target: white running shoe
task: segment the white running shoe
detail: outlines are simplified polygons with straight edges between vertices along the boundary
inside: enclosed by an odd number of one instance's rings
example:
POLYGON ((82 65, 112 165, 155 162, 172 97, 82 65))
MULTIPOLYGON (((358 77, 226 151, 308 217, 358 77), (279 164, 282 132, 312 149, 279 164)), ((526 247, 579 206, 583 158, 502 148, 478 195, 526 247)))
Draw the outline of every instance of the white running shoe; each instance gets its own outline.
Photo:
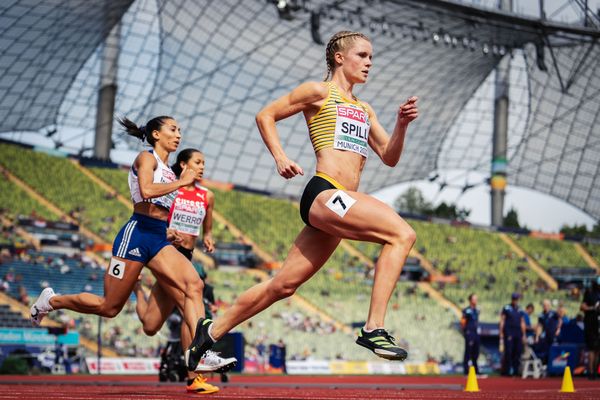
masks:
POLYGON ((235 367, 237 363, 237 359, 233 357, 227 358, 223 358, 219 356, 219 353, 209 350, 203 355, 203 356, 195 369, 195 372, 226 372, 235 367))
POLYGON ((52 297, 56 296, 52 288, 45 288, 40 294, 40 295, 36 301, 33 305, 30 310, 31 315, 30 320, 34 326, 40 326, 43 319, 48 313, 53 310, 49 302, 52 297))

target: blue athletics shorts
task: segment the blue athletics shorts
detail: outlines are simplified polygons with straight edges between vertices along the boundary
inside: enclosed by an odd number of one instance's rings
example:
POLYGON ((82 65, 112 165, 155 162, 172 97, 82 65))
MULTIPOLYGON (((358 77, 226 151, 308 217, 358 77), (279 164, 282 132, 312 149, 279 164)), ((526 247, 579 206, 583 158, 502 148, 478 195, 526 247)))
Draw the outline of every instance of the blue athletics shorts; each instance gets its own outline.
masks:
POLYGON ((152 259, 162 248, 170 244, 166 237, 167 227, 167 222, 143 215, 134 213, 130 219, 120 231, 113 242, 112 255, 129 260, 146 263, 152 259))

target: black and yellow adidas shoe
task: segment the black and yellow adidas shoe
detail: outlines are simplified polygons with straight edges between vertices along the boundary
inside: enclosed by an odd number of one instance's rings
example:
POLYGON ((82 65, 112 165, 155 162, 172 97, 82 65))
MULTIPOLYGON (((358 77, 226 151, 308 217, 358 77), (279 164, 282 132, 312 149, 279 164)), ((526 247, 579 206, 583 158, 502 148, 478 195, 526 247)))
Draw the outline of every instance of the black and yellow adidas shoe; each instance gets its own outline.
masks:
POLYGON ((378 356, 385 359, 402 361, 406 359, 408 355, 406 350, 396 345, 395 340, 384 328, 376 329, 368 333, 363 329, 361 329, 356 340, 356 343, 374 352, 378 356))

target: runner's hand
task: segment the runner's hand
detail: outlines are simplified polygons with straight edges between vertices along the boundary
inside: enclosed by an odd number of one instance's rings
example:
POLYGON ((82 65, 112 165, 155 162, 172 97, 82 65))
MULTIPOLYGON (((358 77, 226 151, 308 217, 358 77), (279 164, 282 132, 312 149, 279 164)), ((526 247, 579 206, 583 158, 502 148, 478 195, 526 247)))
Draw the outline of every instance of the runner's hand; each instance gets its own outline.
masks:
POLYGON ((293 161, 286 157, 283 158, 276 161, 278 173, 284 178, 289 179, 294 177, 299 174, 304 176, 304 173, 301 167, 293 161))
POLYGON ((212 237, 212 235, 207 235, 203 237, 203 242, 206 252, 211 253, 213 253, 215 250, 214 241, 212 237))
POLYGON ((172 244, 178 246, 176 245, 181 245, 183 241, 183 238, 176 230, 172 229, 168 229, 167 232, 167 240, 172 244))
POLYGON ((197 171, 193 169, 186 166, 182 169, 182 171, 180 175, 180 181, 185 184, 185 186, 192 184, 195 180, 196 179, 197 171))
POLYGON ((416 103, 418 98, 414 96, 409 98, 406 102, 400 105, 398 112, 398 119, 400 123, 406 124, 410 123, 418 117, 418 109, 416 103))

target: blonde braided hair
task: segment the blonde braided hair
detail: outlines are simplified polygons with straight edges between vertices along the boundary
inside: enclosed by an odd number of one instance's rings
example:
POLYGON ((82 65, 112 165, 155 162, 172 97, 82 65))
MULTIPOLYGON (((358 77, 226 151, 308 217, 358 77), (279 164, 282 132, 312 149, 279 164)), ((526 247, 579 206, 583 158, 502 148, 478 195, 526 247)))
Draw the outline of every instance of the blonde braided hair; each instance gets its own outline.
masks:
POLYGON ((370 39, 365 35, 359 32, 347 31, 340 31, 333 35, 326 46, 325 56, 327 67, 327 74, 324 81, 327 81, 334 71, 336 67, 335 62, 335 53, 346 50, 353 41, 357 38, 361 38, 370 42, 370 39))

